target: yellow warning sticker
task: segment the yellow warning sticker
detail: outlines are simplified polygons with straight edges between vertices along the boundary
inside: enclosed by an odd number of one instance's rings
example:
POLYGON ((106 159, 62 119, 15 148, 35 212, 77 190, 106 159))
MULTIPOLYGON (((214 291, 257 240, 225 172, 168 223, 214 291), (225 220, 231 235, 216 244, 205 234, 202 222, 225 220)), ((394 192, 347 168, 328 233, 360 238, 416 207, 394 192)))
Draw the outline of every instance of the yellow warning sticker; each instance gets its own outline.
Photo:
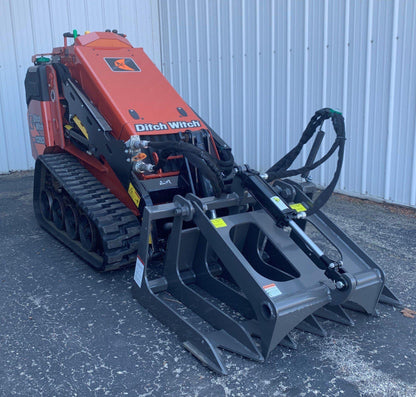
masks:
POLYGON ((215 228, 220 228, 228 226, 222 218, 214 218, 216 219, 211 219, 211 222, 215 228))
POLYGON ((298 212, 303 212, 307 210, 301 203, 293 203, 295 204, 291 204, 290 207, 298 212))
POLYGON ((140 201, 141 200, 140 196, 137 192, 132 183, 129 184, 128 193, 129 195, 137 207, 139 207, 140 201))

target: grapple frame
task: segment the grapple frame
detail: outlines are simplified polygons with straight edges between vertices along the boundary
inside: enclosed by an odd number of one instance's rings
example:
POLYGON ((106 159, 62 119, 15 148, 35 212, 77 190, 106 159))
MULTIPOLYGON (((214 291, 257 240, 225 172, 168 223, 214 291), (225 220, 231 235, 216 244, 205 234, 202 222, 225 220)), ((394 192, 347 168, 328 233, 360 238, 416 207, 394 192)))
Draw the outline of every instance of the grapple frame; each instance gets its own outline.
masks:
MULTIPOLYGON (((327 334, 319 322, 318 317, 349 325, 354 324, 343 307, 374 315, 378 301, 397 304, 397 298, 385 287, 383 271, 354 243, 320 211, 311 216, 310 221, 342 252, 344 273, 350 281, 349 289, 340 292, 304 251, 292 228, 288 231, 278 226, 272 216, 265 211, 251 195, 240 196, 234 193, 222 198, 199 198, 194 195, 176 196, 173 203, 145 208, 143 219, 136 266, 133 294, 145 307, 163 323, 175 331, 186 348, 211 369, 224 375, 226 371, 219 348, 227 350, 258 361, 263 361, 278 344, 296 348, 289 332, 295 328, 323 336, 327 334), (160 219, 173 219, 164 263, 153 263, 149 257, 149 238, 153 224, 160 219), (212 220, 206 215, 213 212, 228 214, 212 220), (261 243, 267 247, 267 256, 260 251, 261 243), (154 267, 159 267, 158 275, 151 274, 154 267)), ((296 189, 296 200, 307 208, 310 200, 295 183, 296 189)), ((298 221, 300 227, 305 225, 298 221)))

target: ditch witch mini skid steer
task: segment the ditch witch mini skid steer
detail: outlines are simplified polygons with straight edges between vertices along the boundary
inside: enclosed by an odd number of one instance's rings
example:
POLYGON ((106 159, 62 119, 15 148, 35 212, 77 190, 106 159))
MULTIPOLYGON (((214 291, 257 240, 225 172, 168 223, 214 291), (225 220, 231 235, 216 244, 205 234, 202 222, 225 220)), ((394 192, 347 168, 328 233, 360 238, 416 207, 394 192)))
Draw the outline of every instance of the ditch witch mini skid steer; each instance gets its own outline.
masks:
POLYGON ((157 318, 175 332, 186 348, 212 370, 226 374, 220 348, 262 362, 278 344, 295 347, 289 332, 295 328, 320 335, 327 334, 317 318, 352 325, 345 308, 374 315, 378 302, 400 304, 385 284, 383 271, 353 242, 320 211, 334 189, 342 166, 345 140, 344 119, 340 113, 328 108, 316 112, 296 146, 264 174, 235 163, 229 146, 186 104, 140 48, 133 48, 124 35, 115 30, 77 35, 76 31, 64 34, 64 46, 54 49, 49 58, 37 55, 27 72, 25 83, 32 151, 36 160, 33 201, 35 214, 40 225, 100 272, 135 265, 133 296, 157 318), (297 183, 287 178, 299 174, 306 180, 310 171, 322 164, 336 151, 338 156, 336 171, 330 185, 313 201, 314 185, 310 182, 297 183), (327 154, 315 161, 324 133, 321 128, 326 119, 331 121, 337 137, 327 154), (294 170, 288 170, 303 147, 314 136, 314 141, 305 166, 294 170), (75 39, 72 45, 66 44, 69 37, 75 39))

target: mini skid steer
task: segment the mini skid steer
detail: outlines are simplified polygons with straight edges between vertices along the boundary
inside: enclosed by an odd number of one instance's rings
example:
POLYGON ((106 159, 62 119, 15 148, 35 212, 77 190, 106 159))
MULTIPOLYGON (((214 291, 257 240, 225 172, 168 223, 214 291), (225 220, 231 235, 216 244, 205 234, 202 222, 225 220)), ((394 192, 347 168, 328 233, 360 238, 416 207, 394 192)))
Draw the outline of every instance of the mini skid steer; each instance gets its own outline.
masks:
POLYGON ((32 152, 36 160, 33 199, 37 221, 47 231, 100 272, 135 266, 133 296, 157 318, 175 332, 185 347, 212 370, 222 374, 226 372, 220 348, 262 362, 278 344, 296 347, 290 333, 294 328, 325 336, 320 318, 348 325, 353 323, 345 308, 374 315, 378 302, 399 305, 398 301, 386 286, 383 271, 320 210, 332 193, 339 177, 343 159, 345 139, 344 119, 340 113, 328 108, 317 111, 306 128, 298 144, 264 174, 235 162, 230 148, 178 94, 140 48, 133 48, 124 35, 115 30, 77 35, 76 31, 64 34, 64 47, 54 48, 53 53, 33 56, 34 65, 28 69, 25 84, 32 152), (307 175, 334 154, 339 157, 332 182, 314 199, 317 192, 307 175), (321 127, 326 120, 332 124, 336 137, 330 150, 320 159, 316 159, 324 134, 321 127), (308 140, 312 145, 305 165, 297 169, 289 169, 308 140), (296 182, 288 177, 302 175, 304 182, 296 182), (75 41, 68 46, 68 37, 75 41))

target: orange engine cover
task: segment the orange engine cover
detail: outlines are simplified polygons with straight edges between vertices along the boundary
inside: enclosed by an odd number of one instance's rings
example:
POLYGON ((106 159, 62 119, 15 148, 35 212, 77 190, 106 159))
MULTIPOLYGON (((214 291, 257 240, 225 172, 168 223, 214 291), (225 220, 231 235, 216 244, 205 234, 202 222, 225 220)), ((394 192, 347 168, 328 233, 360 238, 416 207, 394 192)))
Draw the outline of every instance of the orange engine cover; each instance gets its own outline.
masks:
POLYGON ((70 70, 72 77, 78 80, 83 89, 111 126, 115 137, 125 141, 132 135, 151 135, 175 133, 186 130, 196 131, 207 127, 184 101, 144 52, 142 48, 133 48, 125 38, 113 33, 105 32, 94 32, 76 38, 73 46, 56 48, 53 53, 61 55, 61 60, 70 70))

